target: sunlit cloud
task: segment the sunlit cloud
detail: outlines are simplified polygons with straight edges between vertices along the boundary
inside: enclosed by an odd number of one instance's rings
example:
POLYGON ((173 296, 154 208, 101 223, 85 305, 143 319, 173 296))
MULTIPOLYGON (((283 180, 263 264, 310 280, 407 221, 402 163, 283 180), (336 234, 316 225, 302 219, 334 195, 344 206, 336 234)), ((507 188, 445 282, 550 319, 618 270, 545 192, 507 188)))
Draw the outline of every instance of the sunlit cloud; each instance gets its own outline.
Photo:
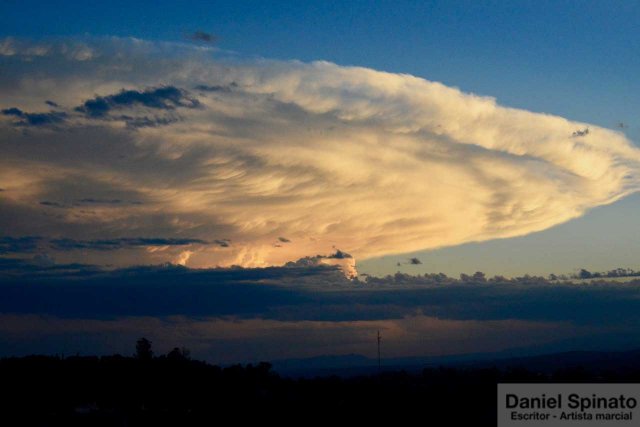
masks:
MULTIPOLYGON (((493 98, 477 96, 421 78, 323 62, 229 59, 207 46, 114 39, 36 43, 14 39, 0 40, 1 89, 0 110, 0 222, 14 237, 37 236, 78 241, 137 238, 194 239, 188 247, 172 244, 161 250, 147 250, 143 247, 114 248, 112 254, 82 248, 83 259, 117 264, 172 261, 198 267, 220 265, 267 266, 307 257, 328 261, 337 248, 353 255, 338 262, 349 272, 357 259, 529 234, 581 216, 591 208, 613 202, 637 190, 640 153, 621 132, 549 115, 502 107, 493 98)), ((55 258, 73 262, 74 251, 59 253, 55 258)))

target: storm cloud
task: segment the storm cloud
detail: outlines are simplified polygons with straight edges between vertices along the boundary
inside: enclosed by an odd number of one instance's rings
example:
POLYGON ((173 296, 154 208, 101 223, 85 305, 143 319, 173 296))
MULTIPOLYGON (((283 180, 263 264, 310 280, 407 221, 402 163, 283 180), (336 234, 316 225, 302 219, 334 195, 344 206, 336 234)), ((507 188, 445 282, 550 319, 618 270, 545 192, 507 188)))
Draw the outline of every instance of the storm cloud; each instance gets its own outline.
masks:
POLYGON ((199 239, 177 238, 125 238, 109 239, 87 240, 78 240, 63 238, 61 239, 52 239, 50 242, 51 248, 55 250, 77 250, 81 249, 106 250, 115 250, 129 247, 144 246, 184 246, 194 244, 207 244, 207 242, 199 239))
POLYGON ((158 88, 153 88, 140 91, 134 90, 123 90, 118 93, 102 97, 98 96, 86 101, 80 106, 76 107, 76 111, 82 112, 92 117, 102 117, 108 114, 112 109, 121 109, 127 107, 141 106, 153 109, 158 109, 171 110, 179 107, 194 108, 199 105, 197 100, 188 97, 183 90, 170 86, 166 86, 158 88))
POLYGON ((506 281, 426 284, 424 276, 387 277, 363 282, 347 280, 335 265, 304 265, 247 269, 238 267, 198 270, 173 265, 141 266, 112 270, 81 264, 58 264, 0 258, 0 354, 27 354, 31 352, 129 352, 136 338, 147 335, 158 347, 188 346, 200 357, 215 361, 236 362, 240 360, 309 356, 324 354, 374 354, 376 331, 381 330, 384 337, 385 356, 432 355, 481 352, 544 346, 548 350, 570 349, 577 345, 583 348, 603 348, 638 342, 640 284, 607 282, 586 284, 552 283, 533 278, 530 282, 514 283, 506 281))
POLYGON ((56 124, 63 122, 68 114, 61 112, 56 112, 56 111, 41 113, 31 113, 25 112, 17 108, 13 107, 11 108, 3 109, 2 112, 5 116, 12 116, 18 119, 17 124, 20 125, 27 125, 36 126, 56 124))
MULTIPOLYGON (((187 250, 141 251, 132 262, 143 263, 161 256, 198 268, 218 265, 267 266, 330 252, 337 246, 357 259, 529 234, 577 218, 593 207, 609 204, 637 190, 640 153, 621 132, 558 117, 500 106, 493 98, 478 96, 417 77, 320 62, 277 61, 228 58, 209 47, 112 38, 99 40, 32 44, 14 39, 3 41, 0 109, 13 112, 0 117, 0 186, 5 190, 0 201, 0 220, 15 238, 30 234, 91 241, 117 236, 186 236, 211 242, 224 235, 234 244, 200 245, 187 250), (30 121, 27 111, 36 111, 49 98, 68 108, 56 126, 32 126, 27 133, 15 121, 30 121), (75 204, 65 201, 87 199, 140 200, 140 204, 75 204), (60 202, 64 207, 53 209, 40 201, 60 202), (590 129, 585 135, 574 136, 575 129, 590 129), (292 242, 274 246, 282 235, 292 242)), ((84 254, 92 262, 98 262, 99 254, 84 254)))

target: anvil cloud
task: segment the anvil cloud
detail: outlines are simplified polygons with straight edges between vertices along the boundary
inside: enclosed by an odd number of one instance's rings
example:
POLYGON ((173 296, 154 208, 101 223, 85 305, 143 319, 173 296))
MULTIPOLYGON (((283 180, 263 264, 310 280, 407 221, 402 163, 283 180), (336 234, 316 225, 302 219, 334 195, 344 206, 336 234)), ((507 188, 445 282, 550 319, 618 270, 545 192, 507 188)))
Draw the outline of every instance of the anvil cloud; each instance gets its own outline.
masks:
POLYGON ((117 39, 35 42, 11 39, 0 41, 0 223, 11 239, 35 238, 31 252, 47 252, 66 262, 89 258, 91 262, 119 264, 170 261, 197 267, 220 265, 267 266, 301 258, 336 260, 350 269, 355 259, 530 234, 578 217, 591 208, 611 203, 639 189, 640 152, 619 132, 550 115, 502 107, 493 98, 477 96, 421 78, 323 62, 274 61, 258 59, 239 59, 209 47, 117 39), (113 245, 112 250, 92 249, 88 243, 107 239, 123 242, 152 242, 148 245, 113 245), (315 256, 336 252, 337 247, 354 257, 315 256), (62 246, 49 243, 62 239, 84 244, 62 246))

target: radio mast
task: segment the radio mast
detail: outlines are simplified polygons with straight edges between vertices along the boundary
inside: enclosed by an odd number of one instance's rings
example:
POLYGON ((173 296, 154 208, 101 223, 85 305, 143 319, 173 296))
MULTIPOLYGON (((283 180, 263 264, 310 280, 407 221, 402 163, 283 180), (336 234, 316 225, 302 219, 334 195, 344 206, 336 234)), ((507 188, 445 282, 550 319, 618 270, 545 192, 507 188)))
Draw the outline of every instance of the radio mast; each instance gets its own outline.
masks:
POLYGON ((377 334, 377 348, 378 364, 378 368, 379 374, 381 371, 381 355, 380 351, 381 339, 380 331, 378 329, 377 334))

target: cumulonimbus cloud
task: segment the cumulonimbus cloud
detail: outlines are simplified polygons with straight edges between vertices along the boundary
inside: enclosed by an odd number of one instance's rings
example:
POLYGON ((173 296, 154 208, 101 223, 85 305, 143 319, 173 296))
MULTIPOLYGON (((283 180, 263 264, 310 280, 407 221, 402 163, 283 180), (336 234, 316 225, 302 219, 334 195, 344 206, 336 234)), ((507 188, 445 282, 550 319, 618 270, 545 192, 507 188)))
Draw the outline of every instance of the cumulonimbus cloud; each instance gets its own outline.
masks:
POLYGON ((478 96, 420 78, 322 62, 251 60, 225 57, 213 48, 122 39, 52 43, 40 50, 24 41, 3 41, 0 62, 4 71, 0 77, 0 110, 21 113, 0 115, 0 186, 2 191, 0 222, 17 236, 35 235, 83 240, 153 236, 229 242, 225 245, 195 244, 187 248, 138 249, 137 263, 151 257, 187 259, 190 266, 232 265, 265 266, 342 249, 356 259, 528 234, 578 217, 591 208, 613 202, 637 190, 640 153, 622 133, 555 116, 502 107, 492 98, 478 96), (137 200, 136 204, 78 204, 70 201, 79 200, 137 200), (72 55, 60 44, 91 50, 91 57, 72 55), (32 123, 24 117, 59 117, 54 126, 47 122, 32 123), (104 104, 98 115, 86 112, 98 99, 104 104), (282 236, 287 236, 287 245, 273 244, 282 236), (590 132, 576 136, 575 131, 588 128, 590 132), (59 205, 43 205, 42 199, 59 205))

